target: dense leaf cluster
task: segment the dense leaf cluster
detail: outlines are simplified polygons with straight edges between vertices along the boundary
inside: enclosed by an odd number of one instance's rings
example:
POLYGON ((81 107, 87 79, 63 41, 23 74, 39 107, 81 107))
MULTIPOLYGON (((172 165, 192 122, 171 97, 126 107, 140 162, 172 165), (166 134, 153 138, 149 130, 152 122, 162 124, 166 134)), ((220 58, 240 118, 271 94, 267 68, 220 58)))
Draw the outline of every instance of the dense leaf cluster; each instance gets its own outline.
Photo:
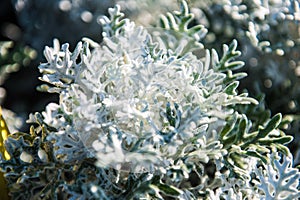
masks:
POLYGON ((38 66, 43 75, 40 79, 46 83, 39 89, 60 95, 59 103, 49 103, 44 112, 31 115, 29 122, 34 123, 29 133, 11 133, 5 143, 5 148, 11 158, 0 155, 0 166, 5 175, 13 199, 167 199, 268 199, 273 198, 292 199, 299 198, 299 172, 292 164, 292 155, 285 145, 293 139, 280 130, 282 115, 278 114, 270 118, 268 112, 264 111, 261 104, 245 92, 238 92, 239 80, 248 74, 238 71, 245 64, 237 59, 241 53, 237 48, 237 41, 233 40, 230 45, 223 45, 223 53, 220 57, 216 50, 207 48, 202 41, 207 31, 203 25, 191 25, 194 18, 185 1, 181 1, 181 10, 161 17, 159 28, 147 29, 137 26, 128 19, 123 19, 124 15, 119 6, 109 9, 110 17, 103 17, 100 21, 103 26, 103 44, 98 44, 86 38, 71 52, 68 44, 59 45, 56 40, 53 48, 46 47, 44 52, 47 62, 38 66), (258 109, 264 118, 260 120, 246 115, 258 109))

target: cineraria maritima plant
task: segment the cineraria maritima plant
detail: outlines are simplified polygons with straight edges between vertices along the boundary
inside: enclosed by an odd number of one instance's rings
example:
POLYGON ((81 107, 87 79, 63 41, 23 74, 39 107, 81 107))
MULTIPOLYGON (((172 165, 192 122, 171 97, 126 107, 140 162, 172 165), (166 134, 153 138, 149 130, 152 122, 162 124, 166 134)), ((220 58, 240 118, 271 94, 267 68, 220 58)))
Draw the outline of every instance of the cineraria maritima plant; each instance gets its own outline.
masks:
POLYGON ((208 30, 202 25, 189 26, 194 16, 190 13, 186 2, 182 0, 180 10, 168 14, 160 19, 160 27, 147 28, 138 27, 121 13, 119 5, 109 9, 110 17, 103 17, 100 21, 103 27, 103 44, 98 44, 87 38, 78 43, 74 51, 70 52, 68 43, 60 46, 56 39, 53 48, 46 47, 44 53, 47 61, 39 66, 44 84, 39 89, 60 95, 59 103, 50 103, 43 112, 30 116, 29 122, 37 124, 32 126, 29 133, 12 133, 5 142, 5 149, 9 156, 1 156, 0 168, 4 171, 12 199, 186 199, 296 199, 300 197, 299 190, 300 173, 293 165, 292 155, 286 145, 293 139, 278 128, 282 123, 281 113, 260 121, 248 118, 247 113, 256 109, 261 111, 257 100, 237 91, 239 80, 248 74, 240 72, 244 63, 238 60, 241 52, 237 50, 238 43, 235 39, 228 45, 224 44, 222 56, 213 49, 207 49, 202 41, 208 30), (241 108, 237 105, 249 105, 241 108))

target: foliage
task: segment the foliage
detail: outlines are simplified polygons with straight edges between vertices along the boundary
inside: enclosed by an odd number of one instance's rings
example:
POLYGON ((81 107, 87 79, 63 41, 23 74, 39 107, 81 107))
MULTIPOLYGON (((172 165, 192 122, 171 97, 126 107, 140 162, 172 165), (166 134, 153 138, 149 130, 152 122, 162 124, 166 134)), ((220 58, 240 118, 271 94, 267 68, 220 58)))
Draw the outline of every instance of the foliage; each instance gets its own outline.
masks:
POLYGON ((160 19, 161 28, 146 29, 136 25, 128 19, 124 19, 119 6, 109 9, 110 17, 103 17, 100 21, 103 26, 103 44, 98 44, 87 38, 78 43, 72 53, 67 43, 60 46, 56 39, 53 48, 46 47, 44 52, 47 62, 38 66, 43 75, 40 79, 46 83, 39 88, 52 93, 58 93, 60 98, 59 103, 49 103, 44 112, 31 115, 28 122, 34 123, 29 133, 15 132, 4 141, 5 149, 12 158, 6 159, 0 155, 0 167, 5 174, 12 199, 174 199, 266 199, 270 197, 293 198, 299 194, 299 170, 293 167, 291 153, 285 145, 293 139, 278 128, 282 122, 281 113, 270 117, 267 112, 262 122, 256 118, 247 116, 251 111, 262 108, 260 103, 245 92, 238 92, 239 81, 247 75, 243 72, 235 72, 243 67, 244 62, 238 60, 241 53, 237 48, 237 41, 233 40, 229 45, 223 45, 223 53, 220 57, 215 49, 207 49, 202 40, 207 31, 204 26, 191 24, 194 18, 185 1, 181 1, 181 11, 170 13, 160 19))
POLYGON ((298 199, 300 196, 298 185, 297 183, 299 182, 300 176, 299 172, 295 169, 291 168, 292 164, 292 158, 287 156, 283 156, 280 162, 276 154, 271 158, 273 160, 272 165, 265 165, 257 169, 256 173, 261 182, 265 183, 267 184, 259 184, 259 188, 265 193, 265 199, 298 199), (262 169, 264 166, 265 170, 262 169))
MULTIPOLYGON (((10 158, 10 156, 5 147, 4 142, 8 137, 9 133, 9 131, 5 121, 3 117, 1 107, 0 109, 0 154, 7 160, 11 159, 10 158)), ((1 199, 3 199, 5 200, 9 199, 7 183, 2 172, 0 172, 0 187, 2 192, 1 199)))
MULTIPOLYGON (((207 48, 214 48, 221 53, 222 44, 227 43, 235 39, 239 42, 239 47, 244 54, 239 58, 246 63, 243 72, 247 72, 249 76, 242 80, 239 88, 240 90, 247 89, 252 96, 261 96, 263 92, 265 95, 264 101, 265 107, 269 109, 274 114, 280 112, 284 115, 299 115, 300 111, 299 74, 299 69, 300 60, 299 47, 300 35, 299 22, 300 10, 299 1, 291 0, 279 0, 261 1, 251 0, 247 1, 233 0, 207 0, 199 1, 192 0, 188 1, 195 18, 191 23, 204 25, 208 30, 208 34, 202 41, 207 48)), ((125 7, 131 15, 130 17, 147 27, 150 24, 154 24, 156 14, 166 10, 172 10, 177 6, 175 1, 169 0, 138 1, 134 0, 120 1, 118 2, 125 7)), ((299 116, 295 116, 293 123, 288 127, 287 133, 294 136, 295 140, 289 145, 295 157, 295 162, 300 164, 300 149, 299 144, 300 138, 299 133, 299 116)))

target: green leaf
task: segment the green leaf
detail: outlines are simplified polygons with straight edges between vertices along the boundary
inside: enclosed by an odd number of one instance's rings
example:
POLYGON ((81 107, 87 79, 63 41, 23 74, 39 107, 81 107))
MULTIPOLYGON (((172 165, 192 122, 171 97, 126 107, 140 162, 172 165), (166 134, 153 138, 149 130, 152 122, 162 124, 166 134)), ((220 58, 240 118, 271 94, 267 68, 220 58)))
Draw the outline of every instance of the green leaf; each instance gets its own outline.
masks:
POLYGON ((161 192, 168 196, 177 197, 182 193, 181 190, 180 190, 177 188, 171 185, 161 184, 163 183, 159 183, 153 186, 156 186, 160 191, 161 192))
POLYGON ((259 153, 255 151, 247 151, 245 154, 252 157, 256 157, 263 161, 265 164, 269 163, 269 159, 265 156, 264 156, 259 153))
POLYGON ((235 40, 233 40, 229 46, 228 46, 224 44, 223 49, 223 55, 220 61, 218 61, 218 57, 215 56, 216 61, 216 65, 215 67, 218 71, 223 72, 225 72, 229 70, 235 70, 241 68, 244 64, 244 62, 240 61, 233 61, 235 58, 241 55, 241 52, 237 50, 237 41, 235 40))
POLYGON ((109 8, 108 10, 110 17, 111 18, 104 16, 100 19, 100 23, 101 23, 103 28, 103 32, 102 33, 103 37, 109 37, 118 36, 122 31, 124 26, 128 21, 128 19, 123 19, 124 15, 125 14, 121 12, 121 9, 119 5, 117 5, 113 8, 109 8))
POLYGON ((237 81, 235 81, 233 82, 227 86, 224 90, 226 94, 231 95, 237 95, 237 94, 236 90, 239 84, 239 82, 237 81))
POLYGON ((159 21, 160 23, 160 27, 161 27, 167 30, 171 30, 182 33, 185 35, 189 36, 191 38, 195 39, 195 41, 199 41, 201 39, 206 35, 207 31, 207 29, 202 25, 195 25, 190 28, 189 27, 190 22, 194 19, 194 14, 189 11, 189 9, 188 5, 186 1, 182 0, 180 6, 180 11, 175 11, 172 13, 167 13, 166 16, 164 15, 161 16, 159 21))
POLYGON ((258 144, 263 145, 271 145, 273 143, 283 144, 287 144, 291 142, 293 140, 293 136, 283 136, 279 138, 272 138, 260 139, 258 140, 258 144))
POLYGON ((237 142, 239 142, 243 140, 244 136, 246 133, 248 124, 247 123, 248 121, 245 115, 242 115, 242 116, 239 123, 237 136, 236 141, 237 142))
POLYGON ((288 147, 281 144, 276 143, 272 143, 271 146, 276 148, 277 151, 283 152, 284 155, 289 155, 290 153, 290 151, 288 147))
POLYGON ((267 124, 264 129, 259 127, 259 129, 257 135, 252 139, 247 141, 246 143, 242 145, 242 148, 246 148, 250 144, 256 143, 260 138, 265 138, 268 134, 279 126, 282 118, 282 115, 279 113, 273 117, 267 124))
POLYGON ((266 137, 269 133, 278 127, 281 121, 282 117, 283 116, 279 113, 275 115, 268 123, 265 128, 261 129, 260 128, 258 134, 254 140, 258 140, 257 139, 266 137))
POLYGON ((225 126, 223 128, 220 134, 221 141, 222 140, 224 140, 226 135, 230 133, 233 129, 237 121, 238 117, 238 113, 235 112, 235 113, 226 120, 227 122, 225 126))

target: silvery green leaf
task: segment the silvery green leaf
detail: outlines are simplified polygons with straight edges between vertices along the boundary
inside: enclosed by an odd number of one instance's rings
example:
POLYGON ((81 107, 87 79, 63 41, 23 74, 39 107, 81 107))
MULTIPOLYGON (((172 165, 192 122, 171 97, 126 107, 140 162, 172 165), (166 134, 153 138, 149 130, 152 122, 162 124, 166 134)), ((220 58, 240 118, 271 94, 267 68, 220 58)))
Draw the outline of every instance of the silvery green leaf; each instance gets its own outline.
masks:
POLYGON ((270 158, 272 163, 268 165, 264 165, 256 170, 256 174, 258 175, 259 181, 258 186, 260 190, 264 192, 264 196, 261 197, 261 199, 296 199, 300 197, 299 188, 300 173, 298 169, 293 168, 293 163, 291 155, 285 155, 281 157, 276 157, 274 156, 270 158))

